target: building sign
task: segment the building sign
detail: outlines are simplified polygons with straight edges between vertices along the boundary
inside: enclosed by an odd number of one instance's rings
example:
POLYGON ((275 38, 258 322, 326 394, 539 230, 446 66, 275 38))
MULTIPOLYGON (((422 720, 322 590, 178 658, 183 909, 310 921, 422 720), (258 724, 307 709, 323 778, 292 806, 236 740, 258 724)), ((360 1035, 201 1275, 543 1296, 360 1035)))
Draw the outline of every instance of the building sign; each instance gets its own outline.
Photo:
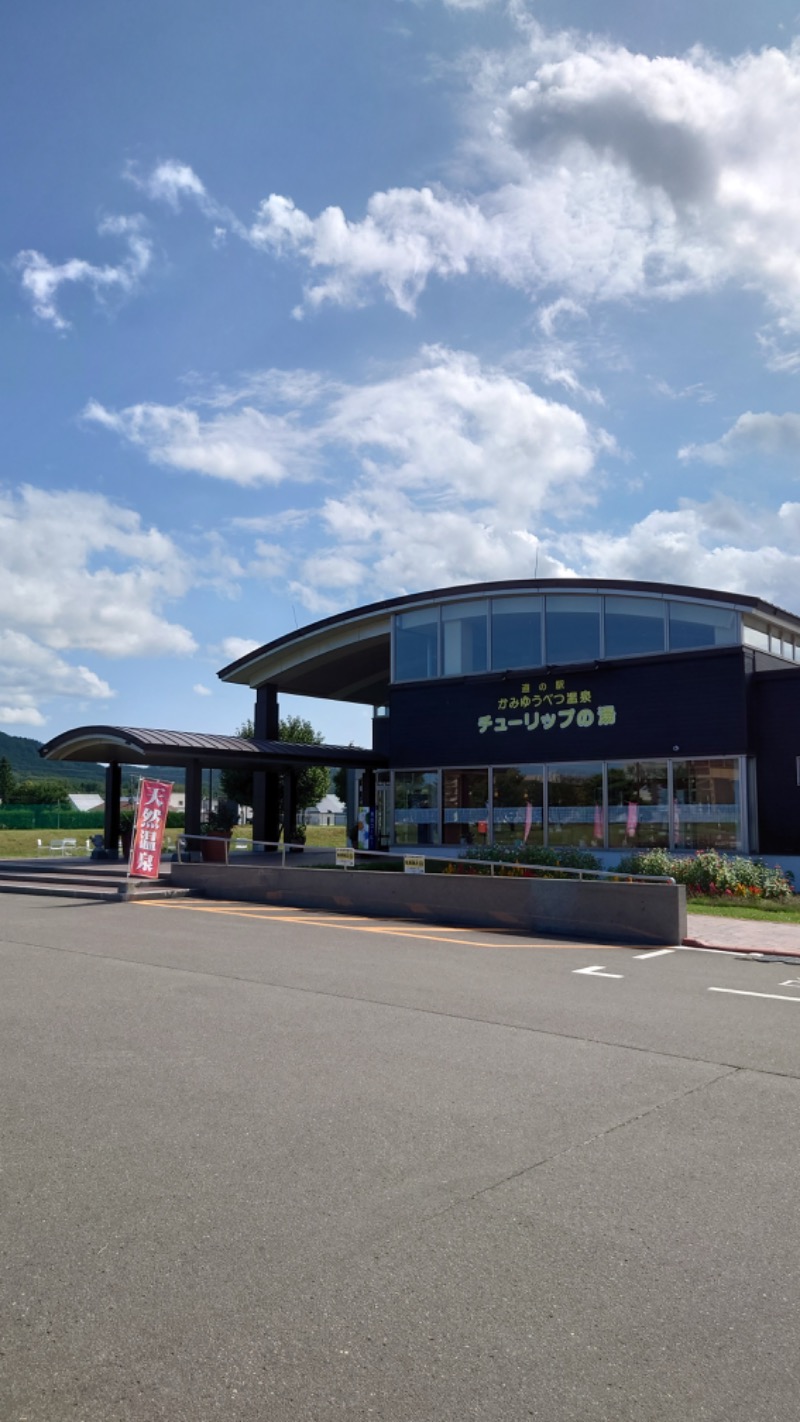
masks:
POLYGON ((497 697, 496 710, 477 717, 477 728, 480 735, 520 730, 531 732, 565 730, 572 726, 583 729, 616 725, 617 717, 615 704, 593 705, 593 692, 588 689, 568 689, 565 679, 557 678, 534 683, 522 682, 519 693, 497 697))
POLYGON ((162 844, 173 783, 142 779, 140 783, 137 815, 129 862, 128 874, 135 877, 158 878, 162 844))

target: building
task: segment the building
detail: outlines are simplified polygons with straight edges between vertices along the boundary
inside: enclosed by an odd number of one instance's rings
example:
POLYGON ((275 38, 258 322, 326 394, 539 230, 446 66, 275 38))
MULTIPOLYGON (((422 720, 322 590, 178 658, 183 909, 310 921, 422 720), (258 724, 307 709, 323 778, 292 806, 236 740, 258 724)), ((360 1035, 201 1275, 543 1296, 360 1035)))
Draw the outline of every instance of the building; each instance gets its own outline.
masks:
POLYGON ((361 799, 374 807, 373 840, 377 846, 464 847, 486 843, 575 844, 615 853, 654 845, 689 851, 713 845, 728 852, 800 854, 800 619, 754 598, 682 586, 620 581, 512 580, 431 591, 366 606, 301 628, 246 655, 220 672, 221 680, 248 684, 256 691, 257 717, 274 719, 280 691, 374 705, 374 749, 386 764, 365 773, 361 799))
POLYGON ((623 851, 654 846, 686 851, 712 846, 728 851, 784 857, 800 854, 800 619, 758 599, 697 588, 642 582, 562 580, 492 582, 419 593, 361 607, 305 626, 250 652, 218 673, 223 681, 249 685, 255 693, 254 739, 114 727, 81 727, 42 747, 45 758, 107 761, 106 841, 114 845, 120 763, 186 765, 186 829, 199 829, 203 769, 245 764, 254 771, 253 840, 271 842, 296 821, 293 786, 308 763, 346 767, 350 776, 348 821, 366 825, 371 845, 448 850, 486 844, 583 845, 616 859, 623 851), (370 748, 292 745, 278 740, 279 697, 284 692, 373 706, 373 744, 370 748))

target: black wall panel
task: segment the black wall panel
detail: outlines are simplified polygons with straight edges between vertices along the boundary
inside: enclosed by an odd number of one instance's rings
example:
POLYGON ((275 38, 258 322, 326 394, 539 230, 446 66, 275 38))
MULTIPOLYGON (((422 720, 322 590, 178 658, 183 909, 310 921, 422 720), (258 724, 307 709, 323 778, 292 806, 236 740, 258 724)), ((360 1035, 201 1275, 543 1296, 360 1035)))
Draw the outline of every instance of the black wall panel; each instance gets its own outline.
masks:
POLYGON ((511 674, 495 677, 435 681, 391 688, 387 749, 393 768, 516 764, 523 763, 741 754, 748 753, 746 669, 752 665, 748 652, 735 648, 680 656, 644 658, 622 663, 511 674))
POLYGON ((797 758, 800 754, 800 671, 786 670, 759 673, 753 678, 752 703, 757 774, 757 790, 760 852, 773 854, 800 853, 800 788, 797 784, 797 758))

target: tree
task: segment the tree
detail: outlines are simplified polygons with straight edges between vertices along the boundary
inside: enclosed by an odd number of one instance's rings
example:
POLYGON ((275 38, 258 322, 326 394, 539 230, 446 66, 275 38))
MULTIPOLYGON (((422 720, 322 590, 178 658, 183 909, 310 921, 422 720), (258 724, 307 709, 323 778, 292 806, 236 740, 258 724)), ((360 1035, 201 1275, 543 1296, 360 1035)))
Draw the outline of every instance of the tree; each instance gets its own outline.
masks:
MULTIPOLYGON (((299 815, 316 805, 328 792, 329 772, 325 766, 309 766, 301 771, 297 780, 297 809, 299 815)), ((309 721, 297 716, 291 716, 281 720, 279 737, 281 741, 305 744, 323 744, 324 737, 315 730, 309 721)))
POLYGON ((52 805, 58 805, 67 802, 68 790, 68 785, 66 781, 50 778, 41 779, 23 779, 15 782, 10 799, 10 803, 25 805, 37 804, 52 805))
MULTIPOLYGON (((308 766, 300 772, 297 779, 297 810, 299 814, 318 803, 328 791, 329 770, 322 766, 308 766)), ((223 796, 252 807, 253 795, 253 772, 246 768, 229 768, 222 771, 220 777, 220 790, 223 796)), ((323 744, 323 736, 315 730, 309 721, 299 716, 289 716, 280 720, 279 737, 280 741, 303 744, 323 744)), ((236 734, 247 739, 254 738, 254 728, 252 720, 247 720, 238 729, 236 734)))
POLYGON ((7 804, 12 798, 16 781, 11 765, 7 758, 3 757, 0 761, 0 802, 7 804))

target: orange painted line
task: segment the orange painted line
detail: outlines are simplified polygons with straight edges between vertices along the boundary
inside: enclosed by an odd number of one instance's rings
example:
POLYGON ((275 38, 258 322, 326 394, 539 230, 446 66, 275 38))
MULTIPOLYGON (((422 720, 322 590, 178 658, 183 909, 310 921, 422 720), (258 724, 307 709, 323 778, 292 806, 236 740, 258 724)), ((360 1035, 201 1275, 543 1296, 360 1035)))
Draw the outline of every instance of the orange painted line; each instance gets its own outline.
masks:
MULTIPOLYGON (((550 943, 480 943, 467 939, 444 939, 442 933, 458 933, 458 929, 437 929, 438 937, 411 929, 376 926, 371 920, 352 920, 338 913, 324 919, 320 917, 300 916, 285 913, 279 918, 280 909, 273 909, 261 914, 257 908, 241 914, 238 909, 227 909, 217 906, 202 906, 198 904, 154 903, 136 903, 137 909, 174 909, 192 913, 225 913, 233 919, 263 919, 270 923, 300 923, 316 929, 350 929, 351 933, 377 933, 397 939, 421 939, 427 943, 454 943, 460 948, 504 948, 511 950, 526 948, 560 947, 564 944, 550 943)), ((585 947, 585 944, 574 943, 569 947, 585 947)))

